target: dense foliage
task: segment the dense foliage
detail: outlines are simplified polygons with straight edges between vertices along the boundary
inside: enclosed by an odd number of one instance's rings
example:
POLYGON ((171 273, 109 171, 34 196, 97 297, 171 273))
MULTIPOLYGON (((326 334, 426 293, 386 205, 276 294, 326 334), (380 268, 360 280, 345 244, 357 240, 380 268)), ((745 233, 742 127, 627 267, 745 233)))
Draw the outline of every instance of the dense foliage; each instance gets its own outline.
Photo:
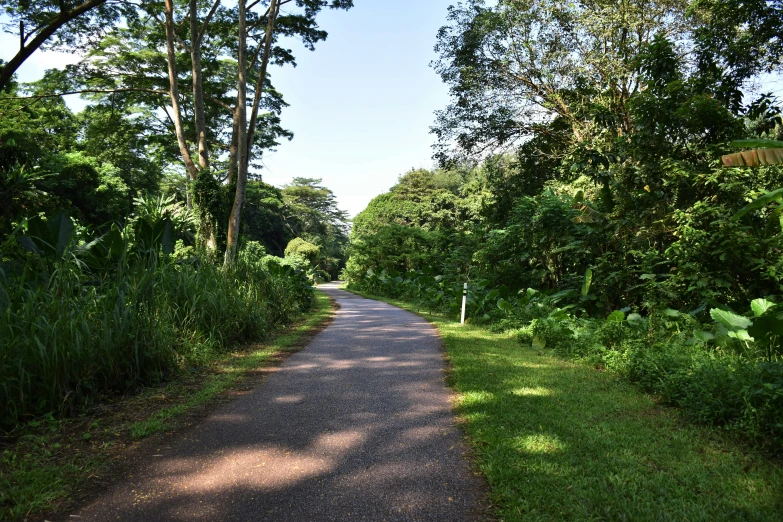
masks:
POLYGON ((7 63, 0 63, 0 430, 41 414, 74 414, 96 398, 176 376, 176 372, 207 363, 240 344, 261 339, 311 308, 312 282, 336 276, 343 267, 348 240, 345 214, 338 209, 333 193, 316 179, 297 178, 281 189, 262 182, 258 158, 292 134, 281 126, 282 94, 272 86, 267 66, 295 63, 295 57, 277 39, 297 38, 310 50, 328 36, 315 22, 322 8, 349 9, 351 0, 296 0, 280 12, 281 2, 110 2, 92 0, 85 2, 2 2, 4 31, 20 38, 21 50, 7 63), (12 73, 39 48, 71 50, 77 43, 85 58, 75 65, 47 71, 39 81, 18 83, 12 73), (88 105, 79 113, 72 112, 62 99, 65 93, 80 93, 88 105), (284 258, 287 245, 298 237, 313 248, 284 258), (238 78, 244 79, 245 100, 237 95, 238 78), (240 134, 246 138, 244 157, 238 156, 240 134), (250 56, 240 74, 240 55, 250 56), (248 114, 239 133, 240 112, 248 114))
POLYGON ((457 314, 464 282, 469 282, 468 318, 516 330, 522 343, 585 359, 618 372, 682 408, 700 422, 729 427, 780 452, 783 447, 783 345, 779 303, 783 301, 783 235, 778 188, 783 187, 783 168, 774 165, 755 169, 721 168, 719 158, 739 139, 776 139, 783 131, 775 97, 744 92, 764 72, 779 70, 779 35, 774 31, 751 31, 749 27, 783 21, 779 2, 759 2, 757 13, 743 2, 498 2, 471 0, 450 9, 450 24, 439 32, 440 59, 435 65, 452 92, 454 102, 437 116, 440 170, 407 172, 390 192, 377 197, 356 219, 345 277, 361 289, 416 301, 457 314), (760 60, 740 61, 736 52, 758 56, 760 60), (739 6, 733 19, 722 18, 734 4, 739 6))
POLYGON ((0 417, 4 428, 12 427, 19 418, 53 412, 69 414, 100 394, 121 392, 169 377, 175 370, 208 363, 213 357, 244 342, 257 340, 310 308, 313 290, 303 273, 290 267, 265 263, 251 247, 244 250, 236 267, 226 272, 194 255, 193 249, 177 241, 176 216, 171 215, 171 206, 159 213, 147 213, 140 204, 131 222, 124 227, 115 226, 98 238, 63 214, 48 219, 34 218, 26 223, 26 236, 19 229, 3 243, 0 270, 0 337, 4 343, 0 356, 0 417))

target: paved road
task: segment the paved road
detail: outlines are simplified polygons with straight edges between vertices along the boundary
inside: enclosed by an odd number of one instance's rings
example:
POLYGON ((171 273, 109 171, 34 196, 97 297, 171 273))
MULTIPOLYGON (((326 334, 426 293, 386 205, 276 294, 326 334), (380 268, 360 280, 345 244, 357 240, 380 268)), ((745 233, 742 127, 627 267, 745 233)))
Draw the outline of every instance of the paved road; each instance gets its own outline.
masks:
POLYGON ((334 283, 321 288, 342 305, 333 324, 317 335, 306 349, 292 356, 257 389, 219 410, 131 476, 117 484, 89 506, 64 520, 177 521, 181 520, 314 522, 329 521, 480 521, 481 481, 469 470, 463 444, 451 412, 448 393, 443 382, 443 365, 440 342, 433 328, 417 316, 394 307, 339 291, 334 283))

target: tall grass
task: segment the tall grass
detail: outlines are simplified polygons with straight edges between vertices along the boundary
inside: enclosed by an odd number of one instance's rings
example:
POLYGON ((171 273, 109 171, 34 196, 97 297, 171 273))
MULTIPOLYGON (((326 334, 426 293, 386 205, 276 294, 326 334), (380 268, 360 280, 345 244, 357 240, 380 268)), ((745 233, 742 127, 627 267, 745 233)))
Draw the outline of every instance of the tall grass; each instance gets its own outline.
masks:
POLYGON ((66 254, 53 262, 32 257, 14 265, 14 270, 0 268, 0 427, 8 429, 25 418, 49 413, 68 414, 82 407, 98 394, 123 392, 140 384, 158 381, 183 367, 208 363, 213 356, 244 342, 261 339, 272 329, 287 322, 310 306, 313 294, 304 277, 291 269, 267 270, 257 261, 242 255, 234 268, 226 270, 196 259, 179 263, 155 253, 135 258, 126 251, 109 268, 98 270, 88 267, 79 256, 66 254))

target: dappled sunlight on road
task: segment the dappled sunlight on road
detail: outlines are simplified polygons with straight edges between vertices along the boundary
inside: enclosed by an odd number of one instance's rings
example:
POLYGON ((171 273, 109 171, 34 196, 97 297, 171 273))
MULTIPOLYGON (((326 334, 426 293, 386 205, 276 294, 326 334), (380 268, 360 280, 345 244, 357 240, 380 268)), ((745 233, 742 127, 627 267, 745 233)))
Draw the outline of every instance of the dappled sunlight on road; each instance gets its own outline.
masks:
POLYGON ((454 422, 449 394, 444 387, 443 359, 437 334, 427 322, 389 305, 353 298, 343 300, 335 321, 303 351, 291 357, 280 370, 271 374, 265 384, 209 417, 182 440, 161 451, 161 456, 133 475, 130 488, 116 488, 78 515, 84 520, 118 519, 131 521, 164 520, 272 520, 276 521, 367 520, 476 520, 480 511, 481 483, 467 466, 462 438, 454 422))

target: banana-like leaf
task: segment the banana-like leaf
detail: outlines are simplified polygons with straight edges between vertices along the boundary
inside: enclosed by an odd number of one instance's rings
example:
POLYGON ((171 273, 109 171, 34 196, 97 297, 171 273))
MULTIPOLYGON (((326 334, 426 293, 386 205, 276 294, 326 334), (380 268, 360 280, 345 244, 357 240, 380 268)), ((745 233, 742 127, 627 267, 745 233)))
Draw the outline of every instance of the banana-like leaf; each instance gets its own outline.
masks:
POLYGON ((22 246, 29 251, 53 259, 60 259, 73 240, 75 229, 74 221, 63 213, 45 219, 40 217, 35 217, 28 222, 28 235, 18 239, 22 246))
POLYGON ((582 297, 586 297, 589 293, 592 281, 593 273, 591 268, 588 268, 585 273, 583 286, 582 287, 582 297))
POLYGON ((783 164, 783 148, 770 148, 766 149, 754 149, 722 156, 723 166, 730 167, 754 167, 783 164))
POLYGON ((749 212, 755 210, 759 209, 772 202, 783 200, 783 188, 781 188, 767 193, 749 203, 738 212, 730 219, 734 220, 738 220, 749 212))
POLYGON ((174 253, 175 245, 175 233, 174 229, 173 224, 170 219, 165 219, 163 224, 162 231, 160 236, 161 246, 163 253, 167 255, 170 255, 174 253))
POLYGON ((783 141, 760 139, 750 139, 746 140, 736 140, 730 143, 730 146, 738 148, 747 148, 752 147, 754 149, 732 154, 722 156, 723 166, 730 167, 755 167, 769 165, 774 165, 783 163, 783 141))

